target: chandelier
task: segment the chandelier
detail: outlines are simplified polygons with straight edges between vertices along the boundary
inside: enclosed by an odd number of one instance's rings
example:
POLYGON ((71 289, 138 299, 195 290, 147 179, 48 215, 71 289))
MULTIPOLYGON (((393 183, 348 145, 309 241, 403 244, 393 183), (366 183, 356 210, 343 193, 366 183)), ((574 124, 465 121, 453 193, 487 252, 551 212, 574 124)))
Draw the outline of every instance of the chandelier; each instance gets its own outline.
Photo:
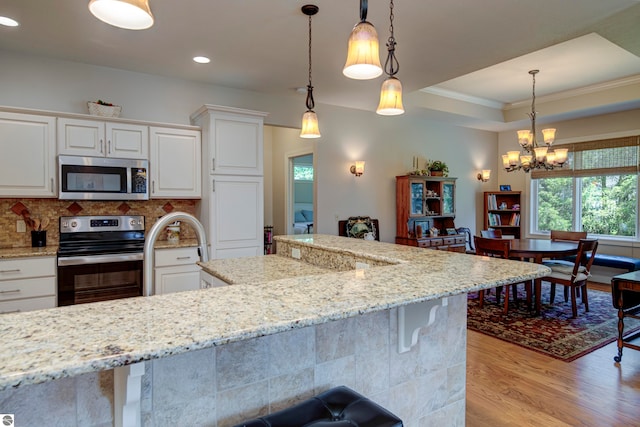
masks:
POLYGON ((531 120, 531 130, 518 130, 518 141, 521 147, 521 151, 508 151, 506 155, 502 155, 503 166, 507 172, 523 169, 526 173, 533 169, 541 169, 550 170, 556 167, 561 167, 567 162, 568 149, 562 148, 549 150, 554 141, 556 129, 550 128, 542 130, 543 138, 545 145, 540 147, 537 142, 536 131, 535 88, 535 76, 540 70, 530 70, 528 74, 532 75, 533 83, 531 113, 528 114, 531 120))

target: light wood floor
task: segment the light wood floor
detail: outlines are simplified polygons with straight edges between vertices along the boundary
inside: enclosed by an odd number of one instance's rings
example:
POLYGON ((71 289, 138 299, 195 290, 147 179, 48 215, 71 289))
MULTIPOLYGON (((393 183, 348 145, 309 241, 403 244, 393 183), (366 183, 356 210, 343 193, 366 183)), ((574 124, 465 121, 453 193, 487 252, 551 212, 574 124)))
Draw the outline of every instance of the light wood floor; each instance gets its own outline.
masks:
POLYGON ((616 364, 612 359, 617 353, 617 347, 615 342, 569 363, 472 331, 468 331, 467 360, 467 390, 466 425, 470 427, 531 426, 582 426, 595 427, 640 426, 640 351, 624 348, 621 364, 616 364))

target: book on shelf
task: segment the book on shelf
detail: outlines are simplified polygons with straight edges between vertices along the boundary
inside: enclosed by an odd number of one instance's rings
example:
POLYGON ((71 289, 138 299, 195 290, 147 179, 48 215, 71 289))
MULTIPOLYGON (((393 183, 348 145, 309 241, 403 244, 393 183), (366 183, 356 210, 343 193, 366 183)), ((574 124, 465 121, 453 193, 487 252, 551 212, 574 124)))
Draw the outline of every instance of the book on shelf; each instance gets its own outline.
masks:
POLYGON ((509 223, 509 225, 514 226, 519 226, 520 220, 520 214, 518 213, 513 213, 511 216, 509 223))

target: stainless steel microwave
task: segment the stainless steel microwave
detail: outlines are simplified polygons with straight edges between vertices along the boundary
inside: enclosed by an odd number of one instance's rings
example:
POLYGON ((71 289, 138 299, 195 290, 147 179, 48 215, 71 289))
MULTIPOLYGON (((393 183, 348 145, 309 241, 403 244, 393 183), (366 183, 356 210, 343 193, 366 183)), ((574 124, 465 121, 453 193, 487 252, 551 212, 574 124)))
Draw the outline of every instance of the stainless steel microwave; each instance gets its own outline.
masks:
POLYGON ((148 175, 148 161, 144 160, 91 157, 67 156, 59 155, 58 159, 59 181, 59 200, 149 200, 148 175))

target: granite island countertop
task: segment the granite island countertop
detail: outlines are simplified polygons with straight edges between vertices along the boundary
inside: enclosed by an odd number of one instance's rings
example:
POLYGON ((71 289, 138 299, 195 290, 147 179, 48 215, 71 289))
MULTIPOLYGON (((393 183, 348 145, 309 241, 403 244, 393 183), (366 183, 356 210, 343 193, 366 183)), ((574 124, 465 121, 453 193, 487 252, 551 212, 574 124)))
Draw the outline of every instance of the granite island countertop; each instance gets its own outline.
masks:
POLYGON ((206 262, 197 262, 204 271, 230 284, 259 284, 276 280, 304 276, 316 275, 329 273, 334 271, 328 268, 320 267, 290 258, 273 254, 275 255, 270 255, 242 258, 222 259, 210 260, 206 262))
POLYGON ((169 294, 85 304, 0 316, 0 390, 98 371, 276 333, 410 304, 541 277, 551 271, 545 266, 529 263, 497 259, 332 236, 277 236, 278 245, 297 244, 320 253, 325 252, 335 259, 367 259, 387 264, 364 270, 332 271, 321 274, 169 294))

